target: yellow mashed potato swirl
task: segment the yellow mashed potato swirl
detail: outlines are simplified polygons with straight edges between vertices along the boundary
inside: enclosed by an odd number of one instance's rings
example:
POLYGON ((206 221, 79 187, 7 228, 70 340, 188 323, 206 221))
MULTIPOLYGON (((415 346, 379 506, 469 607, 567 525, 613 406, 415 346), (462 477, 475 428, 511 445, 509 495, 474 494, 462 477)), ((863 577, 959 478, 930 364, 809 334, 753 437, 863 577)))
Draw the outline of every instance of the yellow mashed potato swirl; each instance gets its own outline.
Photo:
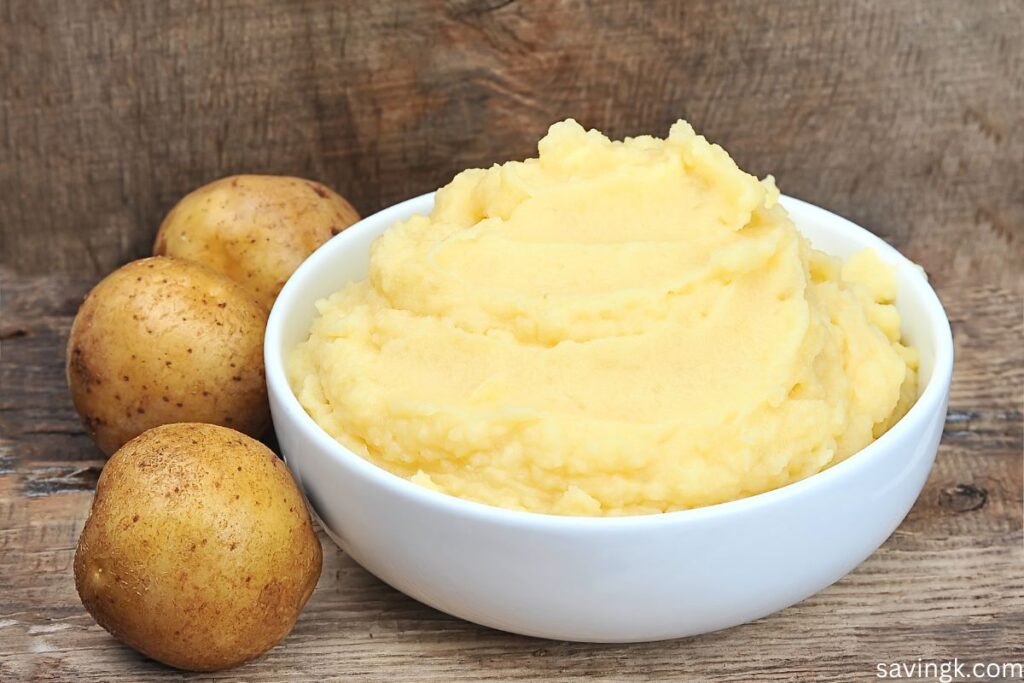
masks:
POLYGON ((901 343, 893 273, 870 251, 843 261, 810 248, 780 204, 772 178, 761 181, 739 169, 727 153, 678 121, 665 140, 644 136, 615 142, 570 120, 555 124, 539 144, 539 158, 463 172, 438 192, 433 213, 393 225, 372 246, 369 277, 321 301, 310 335, 290 356, 289 378, 303 406, 324 429, 353 451, 399 476, 448 494, 507 508, 577 516, 645 514, 703 506, 767 491, 816 473, 865 447, 905 412, 916 396, 916 353, 901 343))

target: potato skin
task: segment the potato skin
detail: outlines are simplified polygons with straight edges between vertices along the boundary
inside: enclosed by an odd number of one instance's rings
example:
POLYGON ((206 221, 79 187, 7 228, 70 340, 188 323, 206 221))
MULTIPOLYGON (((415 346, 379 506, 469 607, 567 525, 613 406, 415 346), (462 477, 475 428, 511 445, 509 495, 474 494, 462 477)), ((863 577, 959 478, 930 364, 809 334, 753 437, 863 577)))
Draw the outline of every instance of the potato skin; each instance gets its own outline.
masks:
POLYGON ((261 443, 232 430, 211 425, 186 423, 157 427, 129 442, 108 461, 100 476, 92 508, 79 541, 74 562, 76 588, 88 612, 118 640, 160 662, 185 670, 210 671, 234 666, 258 656, 286 637, 315 587, 321 571, 322 551, 302 495, 283 462, 261 443))
POLYGON ((283 285, 294 271, 315 249, 359 219, 359 214, 345 199, 320 183, 293 177, 257 175, 238 175, 217 180, 197 189, 180 200, 162 222, 154 246, 154 255, 166 255, 198 262, 226 275, 250 290, 269 310, 283 285))
POLYGON ((270 424, 262 348, 267 313, 244 288, 227 278, 198 264, 159 256, 130 263, 105 278, 86 297, 72 325, 67 352, 67 377, 74 405, 94 442, 108 455, 145 430, 158 425, 177 422, 200 421, 232 427, 252 436, 260 436, 270 424))

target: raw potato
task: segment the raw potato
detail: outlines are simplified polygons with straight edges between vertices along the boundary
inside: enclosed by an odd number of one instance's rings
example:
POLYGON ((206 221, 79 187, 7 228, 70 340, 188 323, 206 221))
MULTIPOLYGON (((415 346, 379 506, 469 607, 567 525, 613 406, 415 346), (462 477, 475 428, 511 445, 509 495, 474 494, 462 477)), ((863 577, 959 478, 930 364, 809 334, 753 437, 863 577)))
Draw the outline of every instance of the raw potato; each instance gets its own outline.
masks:
POLYGON ((214 181, 185 196, 168 214, 160 227, 154 247, 154 255, 167 255, 199 262, 226 275, 248 288, 269 310, 281 288, 294 271, 315 249, 359 219, 358 213, 345 199, 320 183, 293 177, 252 175, 239 175, 214 181))
POLYGON ((107 462, 101 474, 91 512, 81 536, 74 561, 76 587, 84 605, 100 625, 120 641, 161 662, 182 669, 208 671, 231 667, 261 655, 288 634, 313 590, 321 572, 322 550, 303 499, 284 463, 262 444, 233 430, 206 424, 176 424, 153 428, 124 446, 107 462))
POLYGON ((267 312, 242 286, 199 264, 159 256, 133 262, 112 273, 94 288, 83 303, 72 326, 67 353, 67 376, 73 402, 90 436, 108 456, 144 430, 167 423, 197 421, 230 426, 252 436, 260 436, 269 424, 262 345, 267 312))

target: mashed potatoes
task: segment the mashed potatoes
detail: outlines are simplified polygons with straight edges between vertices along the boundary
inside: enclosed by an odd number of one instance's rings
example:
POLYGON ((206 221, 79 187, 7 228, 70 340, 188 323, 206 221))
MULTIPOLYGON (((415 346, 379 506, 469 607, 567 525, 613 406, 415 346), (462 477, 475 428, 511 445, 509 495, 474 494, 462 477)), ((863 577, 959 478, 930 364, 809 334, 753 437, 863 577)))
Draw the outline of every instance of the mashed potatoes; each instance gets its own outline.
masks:
POLYGON ((617 142, 568 120, 554 125, 539 144, 539 158, 463 172, 438 193, 434 212, 396 224, 377 240, 371 251, 370 276, 318 303, 320 316, 290 359, 290 379, 301 402, 319 424, 350 449, 401 477, 449 494, 507 508, 573 515, 620 515, 653 513, 718 503, 773 489, 820 471, 866 446, 904 413, 916 396, 916 353, 901 344, 893 274, 870 251, 845 262, 812 249, 793 227, 771 178, 761 181, 739 169, 728 155, 679 121, 665 140, 645 136, 617 142))

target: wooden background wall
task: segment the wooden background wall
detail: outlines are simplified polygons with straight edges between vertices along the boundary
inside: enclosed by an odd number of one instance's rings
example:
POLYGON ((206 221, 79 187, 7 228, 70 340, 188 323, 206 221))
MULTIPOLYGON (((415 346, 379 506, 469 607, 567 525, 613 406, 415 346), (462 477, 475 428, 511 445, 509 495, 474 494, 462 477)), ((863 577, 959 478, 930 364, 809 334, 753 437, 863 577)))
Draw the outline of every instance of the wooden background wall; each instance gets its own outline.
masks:
POLYGON ((480 628, 425 608, 371 578, 325 539, 324 575, 292 635, 263 659, 217 678, 270 681, 351 677, 387 681, 634 680, 873 680, 875 663, 958 657, 981 661, 1024 661, 1024 547, 1021 535, 1024 355, 1024 2, 1019 0, 608 0, 568 2, 513 0, 168 1, 160 0, 0 0, 0 680, 180 680, 180 676, 116 644, 82 609, 72 583, 71 558, 103 460, 78 423, 64 383, 63 349, 82 294, 110 269, 148 252, 161 217, 182 194, 211 179, 238 172, 293 174, 319 179, 347 195, 364 214, 443 184, 459 169, 530 155, 547 125, 568 115, 613 134, 664 133, 677 117, 687 118, 755 174, 774 173, 783 191, 832 209, 873 230, 927 268, 953 322, 957 361, 944 440, 926 488, 904 524, 867 562, 832 588, 777 615, 720 633, 680 641, 615 647, 534 641, 480 628))
POLYGON ((5 0, 0 5, 0 248, 4 265, 26 275, 61 271, 98 276, 147 251, 161 217, 181 194, 213 178, 236 172, 296 174, 321 180, 348 196, 363 214, 445 183, 459 169, 530 155, 547 125, 568 115, 613 134, 664 133, 674 119, 685 117, 755 174, 775 173, 783 191, 831 208, 878 232, 924 264, 939 281, 975 268, 998 274, 1024 266, 1018 232, 1024 223, 1024 5, 1018 0, 752 0, 547 2, 498 0, 330 2, 177 2, 5 0), (939 250, 928 246, 951 234, 980 243, 970 258, 957 257, 952 238, 939 250))

